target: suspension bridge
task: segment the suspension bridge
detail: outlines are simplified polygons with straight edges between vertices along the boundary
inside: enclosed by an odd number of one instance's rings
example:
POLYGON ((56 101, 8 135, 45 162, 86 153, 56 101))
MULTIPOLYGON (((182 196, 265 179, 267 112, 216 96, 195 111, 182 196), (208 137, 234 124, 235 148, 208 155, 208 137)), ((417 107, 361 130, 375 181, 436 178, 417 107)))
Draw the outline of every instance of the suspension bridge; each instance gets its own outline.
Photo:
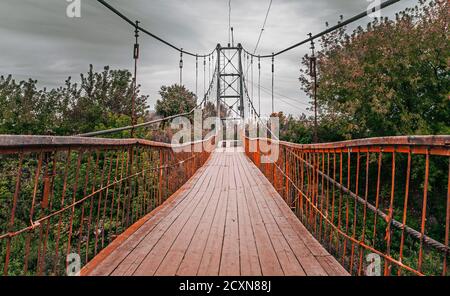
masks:
MULTIPOLYGON (((135 33, 134 58, 136 68, 140 54, 139 35, 146 34, 180 53, 180 84, 183 84, 183 68, 186 55, 196 60, 196 92, 198 96, 199 64, 203 63, 203 98, 190 112, 139 124, 133 118, 130 126, 66 137, 0 135, 0 160, 10 165, 9 177, 13 182, 10 198, 2 202, 8 210, 8 218, 0 224, 1 267, 4 275, 13 275, 13 269, 25 275, 61 275, 70 273, 74 262, 81 263, 81 275, 312 275, 328 276, 365 275, 378 271, 382 275, 448 275, 450 212, 450 136, 413 136, 374 138, 341 142, 304 145, 284 142, 276 138, 261 117, 260 100, 261 84, 254 82, 254 67, 261 74, 260 59, 270 59, 272 63, 272 106, 274 110, 275 57, 366 16, 370 12, 365 12, 283 50, 267 55, 257 55, 248 51, 240 44, 217 45, 209 54, 196 54, 182 49, 148 31, 103 0, 98 1, 130 25, 135 33), (215 104, 217 119, 212 133, 202 140, 175 145, 134 138, 128 139, 106 138, 125 131, 132 133, 183 116, 191 116, 209 103, 215 104), (438 238, 428 236, 429 214, 431 205, 446 209, 438 238), (428 196, 431 177, 440 179, 439 185, 446 188, 447 196, 428 196), (442 165, 449 170, 447 175, 435 175, 436 165, 442 165), (253 135, 250 126, 263 127, 265 132, 253 135), (222 130, 230 130, 234 131, 224 138, 222 130), (421 202, 411 202, 411 198, 419 198, 421 202)), ((384 1, 380 9, 394 4, 398 1, 384 1)))

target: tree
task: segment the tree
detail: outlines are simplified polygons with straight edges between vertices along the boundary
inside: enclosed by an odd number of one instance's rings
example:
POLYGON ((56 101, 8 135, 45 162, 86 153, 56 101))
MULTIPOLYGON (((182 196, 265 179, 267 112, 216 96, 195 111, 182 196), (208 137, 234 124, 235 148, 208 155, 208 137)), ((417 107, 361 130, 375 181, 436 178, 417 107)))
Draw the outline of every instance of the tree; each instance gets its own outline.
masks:
POLYGON ((37 90, 37 81, 30 79, 27 81, 22 81, 18 83, 10 75, 6 77, 0 76, 0 133, 5 134, 36 134, 40 133, 48 134, 49 126, 61 124, 61 118, 58 116, 61 112, 60 105, 53 91, 50 96, 45 89, 41 90, 37 90))
MULTIPOLYGON (((345 27, 320 39, 322 48, 318 53, 318 99, 320 114, 321 128, 334 133, 333 140, 381 136, 420 134, 450 134, 448 119, 450 115, 450 86, 448 61, 450 57, 450 45, 448 37, 448 1, 422 1, 414 8, 408 9, 396 15, 395 21, 384 18, 372 22, 364 29, 359 27, 351 35, 345 34, 345 27)), ((302 71, 300 79, 303 90, 311 94, 311 83, 308 69, 302 71)), ((304 56, 303 65, 308 68, 309 56, 304 56)))
MULTIPOLYGON (((125 116, 129 118, 128 124, 131 124, 131 112, 132 108, 131 103, 134 90, 133 87, 132 74, 126 70, 110 70, 108 66, 100 73, 95 73, 91 64, 90 69, 86 75, 81 74, 81 84, 78 92, 76 91, 76 97, 73 106, 70 110, 68 117, 81 123, 77 128, 77 132, 84 132, 117 126, 113 123, 118 121, 121 127, 126 120, 121 119, 117 121, 117 117, 121 117, 125 116)), ((148 107, 146 103, 148 96, 139 95, 139 87, 138 85, 136 100, 136 118, 139 119, 145 116, 148 107)), ((66 87, 70 90, 70 77, 66 87)))
MULTIPOLYGON (((212 102, 208 101, 205 105, 203 109, 203 116, 204 118, 213 117, 217 116, 217 111, 216 104, 215 106, 212 102)), ((220 110, 221 118, 225 118, 228 117, 231 111, 229 109, 224 103, 220 103, 220 110)))
POLYGON ((160 92, 161 100, 157 100, 155 107, 157 114, 163 117, 167 117, 188 112, 195 108, 197 104, 196 101, 197 99, 194 93, 185 88, 186 87, 175 84, 171 86, 162 86, 160 92))
MULTIPOLYGON (((38 91, 37 81, 31 79, 17 83, 10 75, 6 77, 0 76, 0 134, 36 134, 69 135, 131 124, 131 100, 133 92, 132 74, 126 70, 111 70, 106 66, 101 73, 94 72, 93 66, 90 65, 89 73, 81 75, 81 84, 73 83, 71 77, 66 80, 64 86, 49 91, 45 88, 38 91)), ((146 103, 148 96, 139 95, 139 87, 138 85, 136 103, 136 116, 139 121, 146 115, 148 107, 146 103)))
MULTIPOLYGON (((448 36, 448 1, 421 1, 418 6, 406 10, 397 14, 394 21, 386 18, 376 19, 364 28, 360 27, 350 34, 343 28, 325 36, 320 41, 321 49, 317 53, 318 79, 318 99, 320 115, 319 135, 320 141, 333 141, 369 137, 450 133, 450 81, 449 76, 450 44, 448 36)), ((444 158, 431 158, 429 162, 430 172, 425 186, 424 172, 426 168, 425 159, 414 160, 410 173, 413 186, 407 187, 409 191, 408 206, 413 209, 421 209, 423 201, 423 193, 426 187, 429 198, 427 206, 427 234, 442 241, 444 236, 442 225, 446 218, 446 208, 447 188, 442 186, 442 180, 446 180, 448 173, 448 160, 444 158)), ((376 168, 377 161, 375 157, 369 160, 370 168, 367 179, 372 183, 379 178, 380 196, 388 196, 393 187, 391 183, 392 176, 388 174, 378 175, 376 168)), ((405 202, 404 198, 405 178, 396 179, 394 196, 397 206, 392 215, 398 219, 402 217, 401 205, 405 202)), ((303 58, 303 68, 300 79, 302 89, 311 95, 312 87, 309 70, 309 55, 303 58)), ((397 176, 407 176, 406 154, 399 154, 394 158, 397 176)), ((408 224, 418 229, 421 219, 420 212, 411 211, 408 215, 408 224)), ((382 166, 386 168, 393 159, 385 153, 382 166)), ((428 265, 436 267, 430 258, 439 256, 434 254, 429 256, 428 265)), ((381 203, 380 209, 389 206, 386 198, 381 203)), ((374 195, 369 195, 368 200, 373 204, 375 200, 374 195)), ((356 168, 354 161, 349 171, 355 172, 356 168)), ((399 249, 396 245, 392 250, 399 249)))
POLYGON ((308 120, 304 114, 297 119, 290 115, 287 116, 282 112, 271 114, 271 117, 279 117, 279 136, 280 140, 289 142, 298 143, 304 144, 311 143, 312 139, 312 128, 311 121, 308 120))

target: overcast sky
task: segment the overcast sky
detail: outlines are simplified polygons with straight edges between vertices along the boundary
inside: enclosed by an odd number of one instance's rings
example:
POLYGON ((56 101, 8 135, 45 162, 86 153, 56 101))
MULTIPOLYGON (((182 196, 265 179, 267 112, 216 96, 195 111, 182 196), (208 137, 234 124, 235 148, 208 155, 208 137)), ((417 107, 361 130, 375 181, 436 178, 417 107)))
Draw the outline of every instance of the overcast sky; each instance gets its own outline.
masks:
MULTIPOLYGON (((41 87, 45 86, 50 88, 62 85, 67 77, 71 76, 78 81, 80 72, 86 72, 91 62, 99 72, 106 64, 115 69, 133 69, 132 55, 133 29, 95 0, 81 0, 81 18, 70 18, 66 17, 67 0, 0 0, 0 75, 12 74, 17 80, 32 78, 38 80, 41 87)), ((209 52, 219 43, 224 44, 228 43, 228 0, 109 0, 110 3, 133 20, 140 20, 142 27, 189 51, 201 53, 209 52)), ((347 18, 365 10, 370 3, 365 0, 274 0, 260 44, 258 53, 267 54, 284 48, 304 39, 309 32, 317 33, 325 29, 325 21, 335 25, 341 14, 347 18)), ((141 58, 139 62, 138 82, 142 85, 142 93, 150 95, 149 105, 153 108, 161 85, 169 85, 179 81, 178 65, 179 53, 144 35, 141 39, 141 58)), ((275 92, 284 97, 276 96, 275 109, 296 115, 306 112, 308 98, 300 91, 298 80, 300 59, 308 50, 308 46, 303 46, 276 58, 275 92)), ((235 31, 235 40, 251 51, 255 46, 270 0, 232 0, 231 21, 235 31)), ((195 90, 195 58, 185 58, 184 82, 191 90, 195 90)), ((416 4, 418 0, 404 0, 383 11, 382 15, 391 17, 395 12, 416 4)), ((262 84, 270 89, 270 61, 262 64, 262 84)), ((271 110, 270 96, 262 92, 262 113, 267 114, 271 110)), ((199 90, 203 91, 203 78, 199 83, 199 90)), ((357 24, 363 25, 369 22, 367 18, 357 24)))

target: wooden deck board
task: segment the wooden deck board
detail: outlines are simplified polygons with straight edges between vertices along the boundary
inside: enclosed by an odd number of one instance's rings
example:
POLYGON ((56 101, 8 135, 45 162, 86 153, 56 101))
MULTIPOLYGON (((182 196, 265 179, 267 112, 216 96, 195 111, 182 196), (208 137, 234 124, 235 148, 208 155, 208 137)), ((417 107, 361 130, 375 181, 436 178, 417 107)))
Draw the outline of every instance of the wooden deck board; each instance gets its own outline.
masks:
MULTIPOLYGON (((285 239, 282 233, 276 224, 273 215, 273 209, 268 209, 266 202, 265 193, 261 192, 258 185, 251 187, 252 195, 248 198, 253 198, 258 209, 264 226, 265 227, 272 246, 281 266, 281 269, 284 275, 305 275, 305 274, 301 266, 285 239)), ((254 179, 256 175, 250 174, 248 168, 251 167, 240 159, 239 164, 243 172, 243 176, 248 179, 254 179)), ((254 183, 258 184, 257 178, 254 183)))
MULTIPOLYGON (((168 214, 157 224, 155 228, 146 233, 146 237, 137 245, 117 268, 113 273, 113 275, 129 275, 133 274, 151 250, 168 229, 171 226, 178 220, 182 213, 190 213, 193 207, 192 203, 197 202, 201 199, 195 199, 195 196, 199 197, 202 189, 209 184, 211 178, 211 174, 203 174, 197 185, 191 191, 187 192, 182 205, 168 212, 168 214)), ((182 223, 179 222, 178 225, 182 223)))
POLYGON ((170 199, 137 226, 135 232, 125 237, 113 251, 101 254, 90 265, 86 275, 283 275, 348 275, 344 268, 319 244, 296 217, 264 176, 248 159, 243 152, 225 150, 216 151, 204 167, 170 199))
MULTIPOLYGON (((306 275, 326 275, 328 274, 322 267, 319 261, 315 257, 316 255, 321 256, 329 255, 326 251, 312 236, 300 222, 292 213, 289 208, 270 184, 263 185, 266 187, 267 191, 273 198, 268 198, 264 199, 281 231, 288 242, 292 250, 296 256, 306 275), (314 243, 318 244, 320 251, 317 247, 314 243), (293 226, 288 222, 292 222, 293 226)), ((263 174, 254 166, 243 166, 249 169, 249 175, 264 178, 263 174)), ((261 192, 259 187, 255 187, 256 196, 260 196, 264 193, 261 192)), ((241 158, 242 163, 249 160, 241 158)))
POLYGON ((224 177, 223 170, 219 170, 217 181, 219 186, 216 185, 212 194, 212 202, 210 202, 209 206, 206 210, 192 239, 185 253, 183 253, 183 257, 176 273, 176 275, 188 275, 197 273, 210 232, 212 228, 213 221, 220 205, 220 193, 224 177))
MULTIPOLYGON (((238 205, 239 233, 240 266, 241 270, 241 275, 246 276, 253 276, 262 275, 261 267, 255 240, 253 225, 252 225, 246 198, 237 198, 238 205)), ((238 196, 245 196, 245 187, 242 175, 238 166, 238 159, 234 156, 234 166, 238 168, 236 171, 236 176, 238 192, 238 196)))
MULTIPOLYGON (((158 269, 155 275, 175 275, 184 257, 185 253, 193 239, 193 237, 201 223, 201 219, 206 219, 206 225, 203 225, 205 230, 210 228, 210 223, 208 223, 208 216, 211 216, 215 211, 218 199, 215 190, 220 187, 222 182, 220 169, 217 174, 213 175, 214 183, 211 183, 212 186, 208 186, 208 190, 205 192, 204 197, 195 209, 194 213, 188 218, 187 222, 183 226, 181 232, 179 232, 176 239, 165 256, 158 269)), ((195 241, 204 241, 206 236, 202 236, 207 232, 199 230, 201 231, 196 234, 202 235, 195 241)), ((163 236, 162 240, 164 240, 163 236)))

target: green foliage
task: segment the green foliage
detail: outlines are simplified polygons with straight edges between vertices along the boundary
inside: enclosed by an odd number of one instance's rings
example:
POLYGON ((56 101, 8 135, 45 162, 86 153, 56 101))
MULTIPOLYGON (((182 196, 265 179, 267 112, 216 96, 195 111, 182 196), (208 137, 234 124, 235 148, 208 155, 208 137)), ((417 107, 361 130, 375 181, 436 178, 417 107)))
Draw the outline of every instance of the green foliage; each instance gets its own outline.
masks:
POLYGON ((171 86, 162 86, 160 92, 161 100, 157 100, 155 108, 157 114, 163 117, 166 117, 178 114, 186 113, 190 111, 195 108, 197 104, 196 101, 197 99, 194 93, 190 91, 184 86, 181 86, 176 84, 171 86))
POLYGON ((290 115, 287 116, 282 112, 271 114, 271 117, 278 117, 280 125, 280 140, 289 142, 298 143, 304 144, 311 143, 312 137, 312 129, 311 125, 307 119, 305 115, 303 115, 297 119, 290 115))
MULTIPOLYGON (((321 126, 328 132, 334 133, 330 140, 383 136, 422 134, 448 134, 450 130, 449 122, 450 114, 450 86, 448 61, 450 57, 450 43, 448 37, 448 1, 420 1, 420 5, 404 11, 396 15, 395 21, 384 18, 375 20, 364 29, 359 27, 349 36, 344 28, 321 38, 321 49, 318 53, 318 98, 321 126)), ((312 86, 309 70, 309 56, 304 56, 303 61, 306 70, 302 70, 300 78, 302 89, 311 94, 312 86)))
MULTIPOLYGON (((22 81, 18 83, 10 75, 6 77, 0 76, 0 134, 29 134, 72 135, 112 127, 129 125, 131 121, 131 99, 133 95, 133 83, 131 73, 126 70, 111 70, 106 66, 101 73, 95 72, 91 64, 87 74, 81 74, 81 84, 73 83, 70 77, 65 81, 65 86, 48 91, 47 89, 38 90, 36 80, 22 81)), ((136 115, 138 120, 145 116, 147 107, 146 102, 148 97, 138 94, 136 100, 136 115)))
MULTIPOLYGON (((317 54, 319 124, 318 133, 320 143, 372 137, 409 135, 450 134, 450 74, 448 62, 450 58, 450 44, 448 36, 448 1, 419 1, 419 5, 397 14, 394 20, 376 19, 365 28, 359 27, 349 35, 344 28, 324 36, 320 41, 320 49, 317 54)), ((447 188, 441 184, 448 180, 448 158, 430 156, 429 165, 425 234, 440 242, 444 242, 447 198, 447 188)), ((394 219, 402 222, 405 197, 407 163, 406 154, 397 153, 395 163, 395 184, 392 184, 392 174, 384 173, 380 175, 380 208, 387 213, 392 189, 395 196, 393 210, 394 219)), ((425 178, 425 155, 412 155, 407 218, 407 225, 416 230, 421 228, 425 178)), ((280 120, 280 136, 282 140, 304 143, 304 134, 312 128, 311 122, 301 118, 296 120, 278 113, 280 120)), ((425 248, 422 269, 425 274, 442 274, 442 254, 431 248, 425 248)), ((406 236, 403 262, 417 269, 419 246, 417 240, 406 236)), ((375 205, 377 171, 376 154, 370 154, 368 201, 375 205)), ((383 232, 387 224, 380 218, 377 225, 378 237, 373 237, 369 231, 364 239, 380 251, 385 251, 386 245, 383 232)), ((309 70, 310 55, 303 57, 300 81, 303 90, 312 96, 313 85, 309 70)), ((361 238, 362 226, 365 222, 368 230, 375 227, 373 216, 363 223, 361 212, 357 212, 356 237, 361 238)), ((392 230, 391 256, 399 258, 400 229, 392 230)), ((382 163, 383 171, 388 173, 392 167, 392 156, 384 152, 382 163)), ((354 192, 364 192, 364 181, 361 174, 359 189, 351 188, 354 192)), ((350 200, 350 224, 354 222, 353 207, 357 205, 350 200)), ((355 180, 356 158, 349 167, 355 180)), ((336 237, 331 246, 332 251, 341 244, 336 237)), ((344 173, 342 183, 347 183, 344 173)), ((312 142, 309 134, 306 142, 312 142)), ((337 210, 344 210, 335 204, 337 210)), ((335 252, 341 258, 343 253, 335 252)), ((392 273, 397 274, 394 267, 392 273)))
MULTIPOLYGON (((217 109, 215 105, 212 102, 208 101, 207 101, 203 109, 203 117, 204 119, 217 116, 217 109)), ((231 112, 227 106, 223 103, 221 101, 220 106, 220 116, 221 118, 225 118, 228 117, 231 112)))

